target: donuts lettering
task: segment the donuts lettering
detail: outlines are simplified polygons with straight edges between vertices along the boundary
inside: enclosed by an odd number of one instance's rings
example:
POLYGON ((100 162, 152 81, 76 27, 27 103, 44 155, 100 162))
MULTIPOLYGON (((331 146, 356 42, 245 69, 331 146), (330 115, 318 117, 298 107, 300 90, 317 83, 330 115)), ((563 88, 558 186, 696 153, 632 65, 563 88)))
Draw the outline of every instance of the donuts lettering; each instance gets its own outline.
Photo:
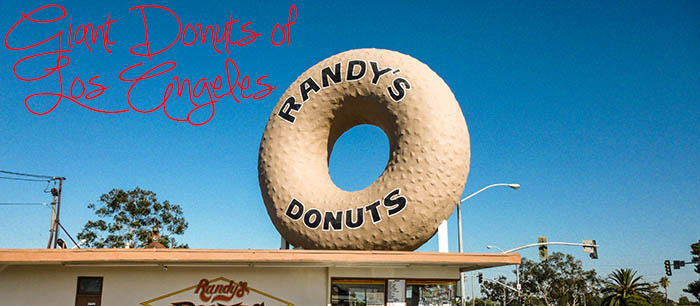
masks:
POLYGON ((469 170, 469 136, 464 116, 452 92, 442 79, 426 65, 411 57, 394 51, 374 49, 356 49, 331 56, 307 70, 287 89, 271 113, 261 141, 258 160, 259 182, 264 203, 273 224, 284 238, 294 246, 315 249, 414 250, 433 236, 439 224, 451 214, 464 188, 469 170), (389 161, 379 178, 365 189, 351 192, 340 189, 331 180, 328 169, 328 162, 336 141, 345 131, 362 124, 373 124, 383 130, 389 140, 390 152, 389 161))
MULTIPOLYGON (((331 83, 337 84, 343 81, 343 75, 341 69, 341 63, 336 63, 333 67, 327 66, 321 69, 320 77, 323 87, 320 87, 311 75, 299 85, 299 95, 302 99, 302 103, 308 100, 310 91, 317 93, 323 89, 329 87, 331 83)), ((401 77, 397 77, 392 82, 391 86, 386 86, 386 91, 393 101, 398 102, 402 100, 410 88, 410 82, 401 77)), ((349 60, 347 64, 345 77, 345 81, 354 81, 362 79, 365 75, 367 70, 366 68, 367 64, 364 60, 349 60)), ((295 96, 289 96, 279 109, 278 116, 287 121, 293 124, 296 118, 289 112, 299 112, 304 104, 296 103, 295 96)), ((399 73, 401 69, 394 69, 387 67, 380 69, 377 61, 370 61, 371 73, 373 74, 371 83, 376 86, 380 78, 386 74, 393 71, 393 74, 399 73)))
POLYGON ((305 211, 305 205, 295 198, 293 198, 286 210, 285 215, 292 220, 297 221, 303 218, 303 223, 307 228, 316 229, 322 224, 323 231, 333 230, 338 231, 343 230, 343 226, 349 229, 356 229, 362 227, 365 221, 364 215, 366 211, 369 215, 369 219, 374 224, 382 221, 382 219, 379 207, 383 205, 386 209, 386 216, 393 216, 401 212, 406 207, 407 199, 400 195, 400 189, 395 189, 384 197, 383 200, 379 200, 368 205, 355 208, 357 209, 337 210, 339 211, 327 210, 322 214, 318 209, 314 208, 305 211))

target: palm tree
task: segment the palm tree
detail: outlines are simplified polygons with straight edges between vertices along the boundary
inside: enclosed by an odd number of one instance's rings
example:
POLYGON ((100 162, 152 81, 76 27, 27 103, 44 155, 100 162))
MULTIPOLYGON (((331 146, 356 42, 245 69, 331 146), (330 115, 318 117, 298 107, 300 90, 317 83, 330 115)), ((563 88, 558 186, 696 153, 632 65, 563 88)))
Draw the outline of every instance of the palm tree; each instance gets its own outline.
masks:
POLYGON ((648 300, 648 294, 651 290, 653 288, 651 284, 642 282, 642 276, 636 276, 636 271, 632 271, 631 269, 618 269, 609 275, 606 281, 606 285, 602 292, 604 294, 603 305, 606 306, 627 306, 628 299, 633 296, 638 296, 648 300))
POLYGON ((663 286, 665 293, 664 305, 668 304, 667 303, 667 289, 670 283, 668 278, 665 276, 661 278, 659 283, 662 288, 663 286))

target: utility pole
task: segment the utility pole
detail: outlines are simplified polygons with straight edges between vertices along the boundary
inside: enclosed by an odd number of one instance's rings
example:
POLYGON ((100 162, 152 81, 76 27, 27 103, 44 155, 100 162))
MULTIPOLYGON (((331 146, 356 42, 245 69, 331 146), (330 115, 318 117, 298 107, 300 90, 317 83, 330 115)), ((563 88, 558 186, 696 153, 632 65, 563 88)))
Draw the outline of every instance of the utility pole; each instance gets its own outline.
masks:
POLYGON ((47 247, 48 248, 56 248, 58 241, 58 237, 60 222, 61 192, 62 194, 62 182, 67 178, 63 177, 54 177, 50 180, 58 180, 58 189, 54 188, 51 189, 51 193, 53 197, 52 206, 52 218, 49 241, 47 247))
POLYGON ((56 179, 59 181, 57 208, 56 211, 56 220, 55 231, 54 239, 53 248, 56 248, 57 244, 58 236, 58 229, 60 222, 60 217, 61 199, 62 187, 62 183, 65 178, 61 177, 56 179))
POLYGON ((56 188, 52 189, 53 200, 51 203, 51 207, 52 211, 51 214, 50 235, 47 245, 47 248, 51 248, 51 245, 54 239, 55 220, 56 212, 57 192, 55 193, 53 192, 56 188))

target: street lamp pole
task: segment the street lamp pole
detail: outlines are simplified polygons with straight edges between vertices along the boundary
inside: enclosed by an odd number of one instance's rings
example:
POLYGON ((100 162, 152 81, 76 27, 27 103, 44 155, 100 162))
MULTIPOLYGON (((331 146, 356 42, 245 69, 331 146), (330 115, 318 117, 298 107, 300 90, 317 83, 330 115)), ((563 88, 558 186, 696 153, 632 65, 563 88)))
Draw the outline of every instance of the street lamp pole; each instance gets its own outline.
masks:
POLYGON ((505 253, 505 251, 501 248, 497 246, 494 246, 491 245, 487 246, 487 249, 491 249, 493 248, 497 249, 503 253, 505 253))
MULTIPOLYGON (((520 188, 520 184, 510 184, 501 183, 497 184, 492 184, 485 187, 475 192, 464 198, 457 203, 458 232, 458 245, 459 253, 463 253, 462 224, 461 203, 486 190, 493 187, 502 186, 506 186, 515 190, 520 188)), ((473 274, 472 277, 472 306, 474 305, 473 284, 473 274)), ((464 284, 462 281, 461 288, 464 296, 464 284)), ((446 220, 442 222, 446 225, 446 220)))
POLYGON ((462 203, 476 195, 490 188, 500 186, 505 186, 516 190, 520 188, 520 184, 510 184, 501 183, 489 185, 481 189, 462 199, 457 205, 458 229, 458 238, 459 252, 462 253, 463 251, 462 226, 461 203, 462 203))

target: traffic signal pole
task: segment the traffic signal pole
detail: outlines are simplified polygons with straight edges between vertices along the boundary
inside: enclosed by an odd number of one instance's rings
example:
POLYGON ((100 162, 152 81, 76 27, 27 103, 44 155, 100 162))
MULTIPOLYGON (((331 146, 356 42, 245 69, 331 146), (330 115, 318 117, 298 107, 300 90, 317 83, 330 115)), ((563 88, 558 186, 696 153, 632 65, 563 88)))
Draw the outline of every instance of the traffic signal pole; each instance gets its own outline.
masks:
POLYGON ((536 247, 548 245, 559 245, 578 246, 596 248, 600 247, 600 245, 596 244, 573 243, 565 242, 544 242, 542 243, 535 243, 521 246, 508 250, 507 250, 502 253, 510 253, 523 249, 532 247, 536 247))
MULTIPOLYGON (((680 260, 673 260, 673 270, 677 270, 681 268, 686 266, 686 264, 691 265, 697 265, 698 263, 697 261, 689 260, 690 261, 680 260)), ((665 271, 667 276, 672 276, 671 264, 671 260, 665 260, 664 263, 665 271)))
MULTIPOLYGON (((529 244, 521 246, 508 250, 501 252, 504 253, 510 253, 524 249, 533 247, 537 247, 544 248, 545 258, 546 256, 546 246, 551 245, 582 246, 584 251, 588 253, 592 259, 597 259, 597 248, 600 246, 593 240, 583 240, 583 243, 557 242, 547 242, 546 237, 538 237, 538 243, 529 244)), ((505 284, 492 279, 487 278, 488 280, 502 285, 506 288, 510 289, 518 293, 518 305, 522 306, 521 286, 519 276, 520 265, 516 266, 516 267, 516 276, 517 282, 516 284, 517 288, 511 287, 505 284)), ((488 248, 492 248, 492 246, 488 246, 488 248)), ((542 257, 542 254, 539 255, 542 257)))

